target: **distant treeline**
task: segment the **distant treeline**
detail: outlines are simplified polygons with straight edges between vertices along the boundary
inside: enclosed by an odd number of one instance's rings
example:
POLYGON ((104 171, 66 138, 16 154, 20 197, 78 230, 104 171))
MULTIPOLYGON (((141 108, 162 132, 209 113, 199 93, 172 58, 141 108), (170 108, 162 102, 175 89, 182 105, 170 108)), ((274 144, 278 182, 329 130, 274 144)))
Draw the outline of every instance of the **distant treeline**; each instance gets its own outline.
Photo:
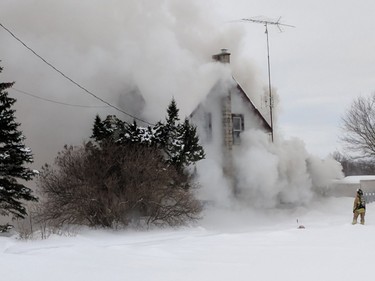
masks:
POLYGON ((333 157, 336 161, 340 162, 343 168, 343 172, 345 176, 362 175, 375 175, 375 161, 372 159, 362 159, 364 158, 357 159, 352 157, 346 156, 338 152, 333 153, 333 157))

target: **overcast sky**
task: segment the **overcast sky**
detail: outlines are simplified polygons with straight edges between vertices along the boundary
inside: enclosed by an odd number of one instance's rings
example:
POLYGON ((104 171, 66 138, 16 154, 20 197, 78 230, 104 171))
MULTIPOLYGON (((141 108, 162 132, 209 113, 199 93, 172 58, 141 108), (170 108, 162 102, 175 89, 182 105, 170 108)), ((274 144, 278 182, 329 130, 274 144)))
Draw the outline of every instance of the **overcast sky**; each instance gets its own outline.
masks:
MULTIPOLYGON (((371 94, 375 88, 375 80, 373 76, 375 72, 375 39, 373 32, 375 25, 375 19, 372 15, 375 5, 372 1, 330 1, 243 1, 242 8, 235 9, 237 14, 262 15, 274 18, 281 16, 283 22, 296 26, 296 28, 284 28, 284 33, 279 33, 276 28, 270 29, 270 39, 271 77, 273 86, 277 89, 280 101, 280 113, 278 123, 278 129, 287 137, 297 137, 303 139, 309 151, 322 157, 337 149, 342 149, 338 140, 341 133, 339 129, 342 116, 355 97, 371 94)), ((248 56, 255 58, 258 65, 263 67, 262 72, 266 71, 265 67, 266 62, 262 55, 262 34, 254 29, 262 27, 253 25, 246 30, 246 35, 253 44, 259 47, 249 48, 248 56)))
MULTIPOLYGON (((154 122, 164 117, 166 106, 174 95, 183 115, 188 115, 209 90, 217 77, 217 68, 211 61, 211 55, 223 48, 229 48, 231 55, 233 72, 240 83, 244 85, 258 107, 262 107, 261 97, 267 84, 267 61, 265 29, 261 24, 232 21, 244 18, 260 17, 275 20, 282 16, 281 22, 296 26, 296 28, 284 28, 282 33, 274 26, 269 26, 271 70, 271 81, 279 100, 277 107, 276 137, 302 139, 310 153, 322 157, 340 148, 340 119, 354 98, 374 92, 375 57, 374 16, 375 4, 371 0, 356 1, 344 0, 308 1, 248 0, 226 1, 128 0, 124 1, 108 0, 68 0, 62 1, 40 0, 1 0, 0 5, 0 22, 47 60, 70 77, 100 97, 132 114, 154 122)), ((110 108, 83 108, 51 103, 11 90, 10 94, 18 99, 16 115, 27 138, 26 144, 32 148, 38 165, 52 160, 64 144, 77 144, 90 136, 92 124, 96 113, 101 115, 112 114, 125 118, 122 114, 110 108)), ((50 68, 6 32, 0 28, 0 60, 4 70, 0 77, 0 81, 16 81, 14 88, 45 98, 69 104, 97 106, 103 104, 72 84, 50 68)))

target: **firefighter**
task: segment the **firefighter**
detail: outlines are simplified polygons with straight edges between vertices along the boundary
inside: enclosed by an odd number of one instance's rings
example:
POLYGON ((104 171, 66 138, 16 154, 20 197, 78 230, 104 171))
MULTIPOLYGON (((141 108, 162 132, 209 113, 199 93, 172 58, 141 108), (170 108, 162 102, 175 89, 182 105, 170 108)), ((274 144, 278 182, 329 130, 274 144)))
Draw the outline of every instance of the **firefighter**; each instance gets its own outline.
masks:
POLYGON ((361 189, 357 189, 356 197, 355 198, 353 208, 353 221, 352 223, 353 225, 357 223, 358 216, 360 216, 360 221, 362 225, 363 225, 365 221, 365 217, 366 205, 365 200, 363 195, 363 191, 361 189))

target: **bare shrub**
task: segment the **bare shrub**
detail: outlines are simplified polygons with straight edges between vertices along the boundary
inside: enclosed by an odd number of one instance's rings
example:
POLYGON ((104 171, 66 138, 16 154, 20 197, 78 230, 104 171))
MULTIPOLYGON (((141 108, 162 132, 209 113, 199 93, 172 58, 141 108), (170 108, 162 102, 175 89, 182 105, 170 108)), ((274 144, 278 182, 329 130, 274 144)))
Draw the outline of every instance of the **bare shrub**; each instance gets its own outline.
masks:
POLYGON ((72 224, 107 227, 125 226, 132 222, 144 220, 147 224, 176 225, 183 224, 190 220, 198 219, 201 207, 189 188, 189 177, 176 171, 174 167, 166 165, 160 151, 155 148, 137 144, 131 144, 117 145, 111 142, 104 142, 99 148, 90 143, 86 143, 79 147, 67 147, 57 155, 55 168, 46 164, 39 175, 38 186, 41 197, 41 210, 38 217, 40 221, 44 221, 55 225, 72 224))

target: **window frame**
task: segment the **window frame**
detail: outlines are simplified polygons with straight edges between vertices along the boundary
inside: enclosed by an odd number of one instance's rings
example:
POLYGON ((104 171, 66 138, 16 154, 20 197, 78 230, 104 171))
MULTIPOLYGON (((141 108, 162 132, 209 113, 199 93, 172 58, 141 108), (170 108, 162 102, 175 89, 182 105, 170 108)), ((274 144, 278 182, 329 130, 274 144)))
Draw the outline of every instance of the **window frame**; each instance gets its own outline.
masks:
POLYGON ((245 130, 244 121, 244 114, 232 114, 232 126, 233 144, 236 145, 237 145, 241 143, 240 134, 245 130), (236 124, 238 123, 240 127, 239 129, 237 125, 235 129, 234 123, 235 125, 235 119, 239 119, 240 120, 236 122, 236 124))

